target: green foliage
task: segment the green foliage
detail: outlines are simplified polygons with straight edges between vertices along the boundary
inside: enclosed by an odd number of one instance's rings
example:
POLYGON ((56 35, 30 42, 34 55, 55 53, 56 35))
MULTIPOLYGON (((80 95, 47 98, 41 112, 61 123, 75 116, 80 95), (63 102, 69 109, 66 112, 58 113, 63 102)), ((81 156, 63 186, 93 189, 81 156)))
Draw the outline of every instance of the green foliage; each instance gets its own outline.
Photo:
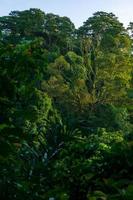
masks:
POLYGON ((56 15, 50 13, 46 14, 37 8, 24 11, 13 11, 7 16, 0 17, 0 199, 15 200, 87 200, 133 200, 133 141, 132 122, 133 118, 132 93, 132 63, 133 59, 132 54, 132 22, 129 27, 129 33, 112 13, 101 12, 97 12, 85 22, 77 31, 69 18, 56 15))

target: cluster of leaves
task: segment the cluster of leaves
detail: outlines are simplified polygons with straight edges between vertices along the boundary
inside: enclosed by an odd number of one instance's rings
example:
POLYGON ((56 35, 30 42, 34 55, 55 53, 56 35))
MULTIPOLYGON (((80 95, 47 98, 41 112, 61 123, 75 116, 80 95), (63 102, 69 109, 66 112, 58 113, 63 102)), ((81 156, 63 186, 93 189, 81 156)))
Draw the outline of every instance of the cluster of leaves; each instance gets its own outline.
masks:
POLYGON ((112 13, 98 12, 86 21, 83 26, 76 30, 69 18, 51 14, 46 14, 37 8, 24 11, 13 11, 8 16, 0 17, 0 178, 0 199, 13 200, 20 200, 24 199, 33 200, 106 200, 133 199, 133 163, 132 159, 133 153, 133 134, 132 130, 133 110, 132 100, 133 96, 132 45, 132 36, 133 28, 131 22, 127 31, 112 13))

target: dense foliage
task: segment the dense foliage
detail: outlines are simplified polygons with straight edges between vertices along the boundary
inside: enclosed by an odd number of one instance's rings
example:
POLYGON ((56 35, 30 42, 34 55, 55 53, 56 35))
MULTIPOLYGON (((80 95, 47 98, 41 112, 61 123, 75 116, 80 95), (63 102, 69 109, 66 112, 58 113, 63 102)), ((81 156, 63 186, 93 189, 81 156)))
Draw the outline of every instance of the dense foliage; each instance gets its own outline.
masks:
POLYGON ((127 31, 113 13, 97 12, 85 22, 82 27, 77 30, 69 18, 51 14, 47 14, 38 9, 32 9, 24 11, 13 11, 7 16, 0 17, 0 200, 7 200, 99 200, 133 200, 133 194, 133 97, 133 59, 132 55, 133 23, 130 23, 127 31))

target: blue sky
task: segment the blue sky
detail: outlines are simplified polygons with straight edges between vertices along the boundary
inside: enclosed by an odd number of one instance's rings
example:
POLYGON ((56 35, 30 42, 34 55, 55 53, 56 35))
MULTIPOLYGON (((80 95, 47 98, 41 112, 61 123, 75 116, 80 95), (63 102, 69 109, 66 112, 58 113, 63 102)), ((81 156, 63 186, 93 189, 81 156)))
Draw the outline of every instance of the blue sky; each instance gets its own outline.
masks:
POLYGON ((15 10, 23 10, 31 8, 39 8, 47 13, 50 12, 61 15, 62 16, 68 16, 73 21, 77 28, 81 25, 82 25, 83 21, 86 21, 88 17, 92 16, 93 13, 97 11, 101 11, 112 12, 118 16, 120 21, 124 23, 126 27, 129 23, 131 20, 133 23, 133 0, 0 0, 0 16, 7 15, 10 11, 15 10))

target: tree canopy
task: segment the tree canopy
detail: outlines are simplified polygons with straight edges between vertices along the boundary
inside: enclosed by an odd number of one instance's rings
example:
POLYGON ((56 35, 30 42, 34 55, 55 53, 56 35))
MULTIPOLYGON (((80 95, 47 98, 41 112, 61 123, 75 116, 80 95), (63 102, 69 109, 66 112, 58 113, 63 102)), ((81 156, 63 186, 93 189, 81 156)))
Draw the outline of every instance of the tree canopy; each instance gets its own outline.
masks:
POLYGON ((7 16, 0 17, 0 178, 0 199, 11 200, 98 200, 133 200, 133 162, 132 158, 133 154, 133 62, 133 24, 131 21, 127 29, 123 25, 113 13, 97 12, 85 21, 82 26, 77 29, 68 17, 61 17, 52 13, 45 13, 39 9, 32 9, 23 11, 13 11, 7 16))

